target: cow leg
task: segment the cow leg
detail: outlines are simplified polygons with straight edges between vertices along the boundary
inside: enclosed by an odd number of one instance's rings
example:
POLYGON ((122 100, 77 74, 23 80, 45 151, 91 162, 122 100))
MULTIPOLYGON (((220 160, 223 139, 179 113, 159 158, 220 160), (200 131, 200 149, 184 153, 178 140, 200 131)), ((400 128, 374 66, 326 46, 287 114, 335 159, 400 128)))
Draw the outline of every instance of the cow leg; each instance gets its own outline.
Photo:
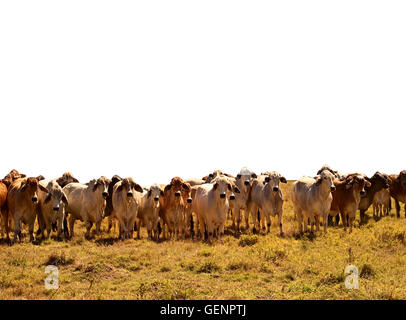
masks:
POLYGON ((250 213, 247 207, 244 211, 245 225, 245 229, 248 230, 249 230, 249 215, 250 213))
POLYGON ((31 220, 28 221, 29 237, 29 241, 32 242, 34 241, 34 225, 36 217, 35 215, 31 220))
POLYGON ((320 217, 321 216, 317 215, 315 217, 316 231, 319 231, 320 229, 320 217))
POLYGON ((9 236, 9 223, 8 210, 6 209, 2 209, 1 212, 3 222, 4 230, 6 234, 6 237, 7 241, 10 241, 9 236))
POLYGON ((63 238, 64 236, 64 229, 63 227, 64 217, 62 214, 61 216, 57 221, 57 238, 60 239, 62 235, 63 238))
POLYGON ((353 221, 353 217, 352 216, 348 216, 349 222, 349 233, 353 232, 352 231, 353 221))
POLYGON ((315 215, 313 214, 312 213, 309 217, 311 226, 311 232, 313 235, 314 231, 315 219, 315 215))
POLYGON ((340 212, 342 222, 344 229, 345 232, 347 228, 347 221, 346 216, 344 212, 340 212))
POLYGON ((71 214, 69 218, 69 228, 70 238, 73 238, 74 236, 74 227, 75 219, 72 214, 71 214))
POLYGON ((14 242, 18 241, 17 240, 17 236, 18 236, 20 243, 21 241, 21 232, 20 223, 20 219, 18 215, 14 214, 14 242))
POLYGON ((325 213, 323 217, 323 221, 324 233, 327 233, 327 229, 328 221, 329 213, 325 213))
POLYGON ((96 235, 100 236, 101 232, 101 221, 99 221, 95 223, 96 229, 96 235))
POLYGON ((278 223, 280 230, 280 236, 283 236, 284 235, 282 227, 282 212, 279 212, 278 215, 278 223))
POLYGON ((395 201, 396 215, 398 219, 400 216, 400 205, 398 200, 396 199, 394 199, 395 201))
POLYGON ((90 239, 90 232, 93 225, 93 222, 89 221, 85 221, 86 226, 86 230, 85 237, 86 239, 90 239))
POLYGON ((237 208, 236 210, 235 208, 236 220, 236 232, 239 233, 240 231, 241 214, 241 209, 237 208))
POLYGON ((301 236, 303 233, 303 216, 301 210, 294 209, 295 214, 298 225, 299 233, 301 236))
POLYGON ((113 223, 113 219, 111 215, 108 217, 108 226, 107 231, 109 234, 112 227, 113 223))

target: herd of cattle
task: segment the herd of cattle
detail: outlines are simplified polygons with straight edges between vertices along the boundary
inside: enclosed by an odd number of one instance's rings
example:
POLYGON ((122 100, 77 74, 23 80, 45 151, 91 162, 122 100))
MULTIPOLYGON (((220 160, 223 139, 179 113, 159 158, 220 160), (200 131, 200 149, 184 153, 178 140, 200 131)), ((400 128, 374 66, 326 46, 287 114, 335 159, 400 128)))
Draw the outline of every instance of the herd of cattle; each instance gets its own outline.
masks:
MULTIPOLYGON (((197 237, 211 241, 214 236, 221 240, 228 216, 232 218, 232 229, 240 233, 240 224, 244 217, 246 231, 250 229, 250 219, 253 232, 259 231, 270 232, 271 218, 277 216, 280 235, 283 235, 282 221, 283 199, 280 183, 287 183, 286 179, 277 172, 263 172, 259 176, 245 166, 235 177, 217 170, 201 179, 192 179, 184 180, 176 176, 166 185, 155 184, 144 189, 131 178, 122 178, 116 175, 111 180, 103 176, 82 185, 69 171, 53 181, 40 176, 30 178, 14 169, 0 181, 0 199, 2 232, 8 241, 10 228, 14 231, 14 242, 21 239, 21 228, 23 224, 28 226, 30 241, 34 241, 34 226, 36 219, 38 223, 37 237, 48 238, 52 232, 56 232, 57 237, 69 238, 74 235, 74 226, 76 219, 86 224, 86 238, 90 237, 90 231, 94 223, 98 236, 103 218, 108 218, 108 231, 118 223, 120 239, 132 238, 135 230, 139 239, 141 226, 147 229, 149 239, 197 237)), ((293 183, 291 197, 300 234, 311 226, 311 232, 319 229, 321 218, 325 233, 329 224, 338 224, 341 218, 343 227, 351 232, 357 210, 360 211, 361 222, 365 220, 365 212, 373 204, 373 216, 388 215, 391 208, 391 197, 395 199, 397 217, 401 216, 399 202, 406 203, 406 170, 390 175, 377 172, 370 178, 363 174, 355 173, 343 175, 327 166, 323 166, 314 177, 303 177, 293 183)))

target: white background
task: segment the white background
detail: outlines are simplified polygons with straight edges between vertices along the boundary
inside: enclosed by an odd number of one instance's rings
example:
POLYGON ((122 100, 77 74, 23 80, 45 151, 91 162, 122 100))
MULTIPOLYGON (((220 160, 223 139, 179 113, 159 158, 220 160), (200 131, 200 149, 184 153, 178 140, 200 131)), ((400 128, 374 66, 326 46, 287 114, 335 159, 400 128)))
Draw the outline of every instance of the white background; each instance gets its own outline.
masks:
POLYGON ((39 175, 54 178, 69 170, 83 182, 102 175, 132 176, 140 184, 167 183, 172 176, 201 177, 216 169, 235 174, 245 164, 256 171, 275 170, 291 179, 314 174, 325 163, 343 172, 358 171, 371 175, 377 170, 392 174, 406 168, 404 153, 406 88, 406 1, 285 1, 171 1, 54 1, 31 1, 0 1, 0 95, 2 142, 0 168, 0 177, 15 168, 29 175, 39 175))

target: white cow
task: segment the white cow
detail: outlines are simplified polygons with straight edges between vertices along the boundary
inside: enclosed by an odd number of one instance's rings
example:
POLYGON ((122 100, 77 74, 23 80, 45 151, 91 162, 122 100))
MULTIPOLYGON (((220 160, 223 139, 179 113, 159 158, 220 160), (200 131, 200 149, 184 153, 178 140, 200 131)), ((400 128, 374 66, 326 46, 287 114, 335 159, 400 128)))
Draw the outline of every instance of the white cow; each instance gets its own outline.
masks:
POLYGON ((68 204, 67 198, 61 187, 56 180, 50 180, 46 179, 39 181, 39 184, 46 188, 49 192, 40 191, 38 195, 39 206, 38 207, 38 220, 40 228, 42 234, 42 238, 44 238, 45 229, 47 230, 47 234, 46 238, 49 238, 51 232, 52 224, 57 223, 57 235, 58 239, 63 234, 64 228, 65 208, 68 204))
MULTIPOLYGON (((270 232, 271 221, 270 217, 278 216, 278 225, 280 229, 280 235, 283 235, 282 226, 282 211, 283 201, 282 192, 280 188, 280 182, 287 183, 286 178, 282 176, 278 173, 274 171, 263 173, 253 181, 250 196, 248 207, 248 212, 251 212, 253 221, 255 222, 258 209, 260 213, 261 220, 267 222, 267 232, 270 232)), ((256 224, 254 222, 254 228, 256 228, 256 224)))
POLYGON ((163 192, 158 184, 153 184, 152 186, 143 192, 137 216, 137 237, 140 238, 140 231, 141 225, 146 226, 148 234, 148 238, 152 240, 152 230, 154 234, 153 236, 154 240, 157 240, 158 236, 159 206, 159 202, 160 196, 163 196, 163 192))
POLYGON ((102 220, 104 216, 104 212, 106 205, 106 198, 108 194, 108 188, 110 180, 103 176, 92 180, 86 184, 74 183, 69 183, 62 189, 68 200, 68 204, 65 210, 67 215, 69 213, 69 222, 70 236, 74 237, 74 224, 76 220, 83 221, 86 225, 86 232, 85 237, 89 239, 91 228, 94 222, 96 225, 96 230, 97 234, 100 234, 100 228, 102 220))
POLYGON ((307 232, 307 222, 310 218, 311 226, 311 232, 313 232, 316 216, 323 218, 323 222, 326 222, 330 211, 331 203, 333 198, 331 192, 335 190, 334 182, 334 175, 327 170, 323 170, 317 178, 307 177, 303 177, 294 183, 292 189, 292 200, 296 217, 299 227, 299 233, 303 233, 302 225, 304 219, 304 231, 307 232))
MULTIPOLYGON (((229 198, 233 190, 232 184, 224 177, 219 177, 211 183, 196 186, 196 192, 194 193, 193 204, 193 209, 196 214, 199 221, 200 234, 203 235, 207 232, 209 242, 211 242, 213 236, 217 234, 217 238, 221 240, 221 236, 223 235, 224 227, 226 221, 229 208, 229 198)), ((239 191, 236 186, 234 192, 238 193, 239 191)))
POLYGON ((132 238, 134 228, 143 191, 141 186, 134 182, 132 178, 126 178, 114 184, 113 191, 113 195, 112 200, 113 210, 110 217, 117 219, 119 224, 119 237, 123 240, 132 238))

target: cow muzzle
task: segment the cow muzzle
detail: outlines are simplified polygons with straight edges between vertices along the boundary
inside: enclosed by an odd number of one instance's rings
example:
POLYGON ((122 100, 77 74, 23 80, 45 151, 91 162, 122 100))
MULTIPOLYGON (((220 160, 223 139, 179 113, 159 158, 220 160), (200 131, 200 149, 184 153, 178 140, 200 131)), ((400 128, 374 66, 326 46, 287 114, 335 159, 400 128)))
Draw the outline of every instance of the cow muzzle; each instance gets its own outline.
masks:
POLYGON ((226 194, 225 193, 221 193, 220 196, 220 198, 224 199, 226 196, 226 194))
POLYGON ((59 207, 53 207, 53 211, 58 211, 59 209, 59 207))
POLYGON ((235 196, 234 195, 230 195, 230 200, 235 200, 235 196))
POLYGON ((361 190, 360 193, 361 195, 365 195, 366 194, 365 190, 361 190))
POLYGON ((33 196, 32 198, 32 202, 34 202, 34 203, 38 201, 38 200, 37 196, 33 196))
POLYGON ((275 192, 279 191, 279 188, 277 187, 273 187, 272 191, 273 190, 275 192))
POLYGON ((187 203, 192 203, 192 199, 190 198, 188 198, 187 201, 187 203))
POLYGON ((154 197, 154 201, 159 201, 159 197, 154 197))
POLYGON ((180 192, 178 191, 176 191, 175 194, 176 197, 179 197, 180 196, 180 192))
POLYGON ((103 192, 102 195, 104 198, 107 198, 108 194, 107 192, 103 192))
POLYGON ((247 180, 245 180, 244 183, 244 185, 248 186, 249 185, 249 181, 247 180))
POLYGON ((133 193, 131 192, 127 192, 127 197, 132 197, 133 195, 133 193))
POLYGON ((331 192, 333 192, 337 189, 336 188, 335 186, 331 186, 330 188, 331 192))
POLYGON ((388 189, 389 188, 389 184, 385 184, 384 189, 388 189))

